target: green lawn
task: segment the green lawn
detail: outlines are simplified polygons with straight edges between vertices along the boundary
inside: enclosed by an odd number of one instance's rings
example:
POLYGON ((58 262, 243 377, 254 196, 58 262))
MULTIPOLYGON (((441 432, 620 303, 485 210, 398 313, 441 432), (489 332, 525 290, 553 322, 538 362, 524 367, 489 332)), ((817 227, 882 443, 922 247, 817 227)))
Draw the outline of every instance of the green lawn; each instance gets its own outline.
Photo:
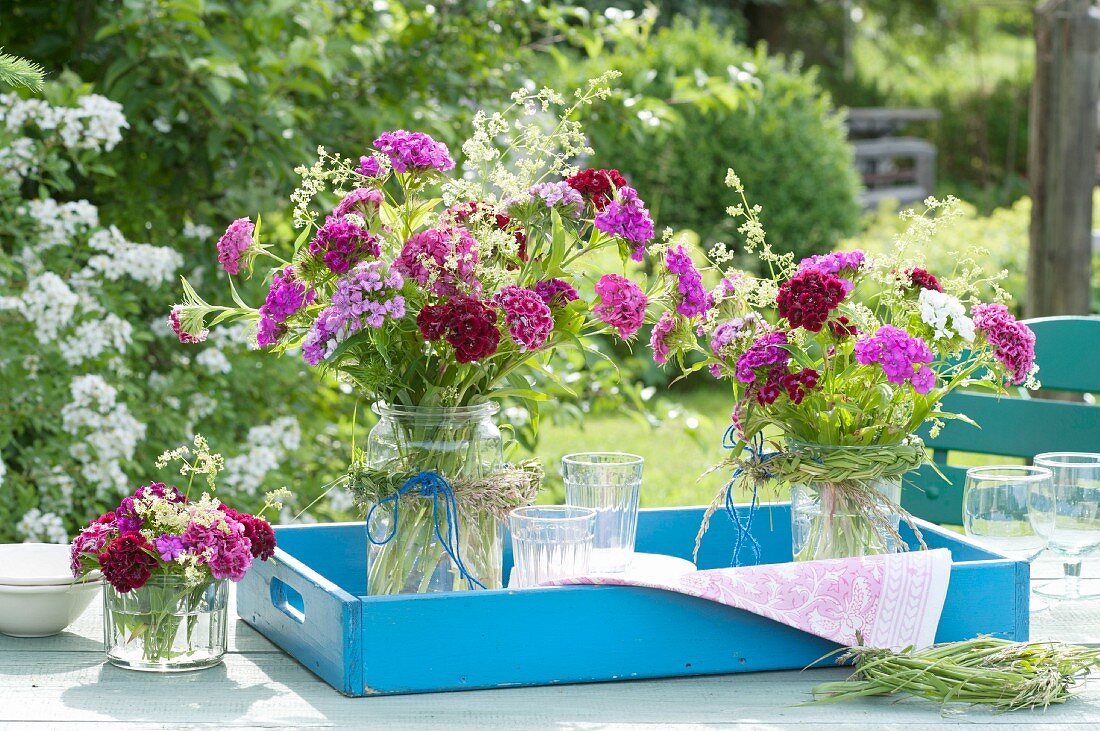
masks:
POLYGON ((669 408, 664 410, 662 423, 654 427, 625 414, 592 415, 582 425, 561 425, 545 422, 540 425, 539 442, 536 454, 548 471, 540 502, 563 502, 563 491, 559 471, 561 458, 568 453, 582 451, 622 451, 637 454, 645 458, 641 502, 643 506, 707 505, 730 477, 729 470, 724 469, 702 477, 707 470, 722 460, 726 453, 721 446, 722 437, 729 423, 730 397, 720 390, 669 393, 669 408))

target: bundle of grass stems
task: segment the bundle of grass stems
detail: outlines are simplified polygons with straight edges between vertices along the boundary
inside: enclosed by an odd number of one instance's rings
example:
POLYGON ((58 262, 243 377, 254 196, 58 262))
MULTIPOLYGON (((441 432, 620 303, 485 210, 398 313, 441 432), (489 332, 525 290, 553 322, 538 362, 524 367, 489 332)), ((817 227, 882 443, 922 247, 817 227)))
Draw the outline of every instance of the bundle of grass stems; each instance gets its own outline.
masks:
POLYGON ((848 680, 820 684, 812 689, 813 703, 838 702, 868 696, 908 693, 946 705, 952 703, 986 705, 1003 711, 1043 707, 1067 701, 1093 669, 1100 668, 1100 649, 1057 643, 1021 643, 989 637, 981 637, 971 640, 938 645, 919 651, 907 649, 900 652, 862 647, 851 647, 840 651, 839 662, 854 660, 856 671, 848 680))

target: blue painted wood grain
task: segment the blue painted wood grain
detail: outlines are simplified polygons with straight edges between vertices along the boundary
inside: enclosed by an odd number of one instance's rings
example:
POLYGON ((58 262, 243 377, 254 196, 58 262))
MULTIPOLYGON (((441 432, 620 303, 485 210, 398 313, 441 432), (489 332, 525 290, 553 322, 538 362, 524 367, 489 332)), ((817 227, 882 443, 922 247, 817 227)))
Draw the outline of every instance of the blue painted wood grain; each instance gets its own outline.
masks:
MULTIPOLYGON (((274 563, 256 564, 238 587, 238 612, 250 624, 339 691, 354 696, 744 672, 804 668, 836 648, 834 644, 744 611, 669 592, 631 587, 577 587, 516 591, 502 590, 414 596, 366 597, 365 542, 362 523, 277 527, 279 547, 274 563)), ((921 526, 928 546, 950 548, 955 562, 936 641, 958 640, 984 633, 1015 639, 1027 639, 1027 564, 1011 561, 979 548, 964 538, 928 524, 921 526)), ((637 550, 690 558, 703 508, 644 509, 639 516, 637 550)), ((763 562, 783 562, 791 559, 789 505, 762 505, 753 523, 763 562)), ((735 528, 724 513, 717 513, 701 547, 699 568, 722 568, 730 563, 735 528)))

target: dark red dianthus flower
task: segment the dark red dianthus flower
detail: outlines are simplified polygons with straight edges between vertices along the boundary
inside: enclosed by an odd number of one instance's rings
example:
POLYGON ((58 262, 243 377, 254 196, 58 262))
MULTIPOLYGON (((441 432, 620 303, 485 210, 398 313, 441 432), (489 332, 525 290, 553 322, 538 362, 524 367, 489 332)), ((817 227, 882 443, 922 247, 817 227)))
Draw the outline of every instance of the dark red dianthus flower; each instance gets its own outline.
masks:
POLYGON ((842 281, 837 277, 810 269, 799 272, 780 285, 777 297, 778 308, 780 316, 788 320, 792 328, 802 327, 811 332, 819 332, 828 320, 830 312, 838 306, 845 296, 845 289, 842 281))
POLYGON ((586 199, 590 200, 595 210, 602 211, 614 197, 615 192, 628 183, 616 169, 586 169, 580 171, 566 180, 569 186, 581 193, 586 199))
POLYGON ((926 289, 933 290, 943 293, 943 288, 934 275, 921 268, 914 268, 906 271, 910 281, 910 286, 916 287, 920 289, 926 289))
POLYGON ((848 317, 842 315, 834 319, 828 321, 828 326, 833 335, 839 339, 857 335, 859 331, 855 325, 851 323, 848 317))
POLYGON ((451 300, 445 339, 456 350, 456 360, 462 364, 477 361, 496 352, 500 338, 500 333, 496 326, 497 313, 490 307, 474 297, 461 297, 451 300))
POLYGON ((99 556, 99 561, 105 578, 119 593, 127 593, 132 590, 141 588, 147 582, 158 563, 155 549, 139 533, 125 533, 111 541, 99 556))
POLYGON ((267 521, 252 515, 238 513, 234 518, 243 525, 245 536, 249 539, 251 546, 251 553, 253 557, 262 560, 267 560, 273 556, 276 545, 274 530, 267 521))
POLYGON ((450 317, 450 305, 448 304, 427 305, 423 307, 416 317, 416 323, 424 338, 429 342, 438 340, 445 335, 450 317))

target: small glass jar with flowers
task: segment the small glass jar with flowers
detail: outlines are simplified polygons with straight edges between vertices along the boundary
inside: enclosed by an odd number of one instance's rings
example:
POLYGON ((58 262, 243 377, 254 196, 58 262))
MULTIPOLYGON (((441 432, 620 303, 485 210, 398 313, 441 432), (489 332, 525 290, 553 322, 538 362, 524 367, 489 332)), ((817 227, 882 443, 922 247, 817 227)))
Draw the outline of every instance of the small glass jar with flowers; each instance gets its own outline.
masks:
POLYGON ((934 435, 948 419, 972 420, 941 408, 943 396, 962 387, 1003 393, 1016 384, 1037 389, 1033 332, 1011 315, 997 281, 1006 274, 987 276, 973 259, 961 259, 953 272, 932 274, 923 268, 920 253, 932 244, 938 229, 958 215, 958 201, 927 199, 924 212, 905 212, 909 224, 889 255, 872 256, 860 251, 840 251, 795 262, 792 254, 775 253, 767 242, 759 207, 749 205, 740 181, 731 169, 726 182, 741 199, 728 212, 739 221, 748 254, 756 254, 765 273, 759 277, 733 266, 737 256, 721 244, 710 252, 722 279, 710 292, 682 246, 666 246, 661 274, 671 305, 653 328, 651 343, 656 363, 678 362, 685 372, 704 370, 732 386, 733 408, 725 445, 733 455, 723 464, 734 473, 707 512, 700 539, 713 512, 724 506, 740 529, 734 560, 740 560, 741 548, 755 545, 743 524, 750 519, 737 512, 735 491, 751 492, 754 509, 759 487, 790 486, 794 559, 801 560, 857 556, 906 549, 898 529, 902 519, 913 522, 900 505, 903 476, 929 461, 918 430, 927 423, 934 435))
POLYGON ((185 282, 185 300, 170 313, 170 325, 184 343, 204 338, 209 326, 242 320, 255 328, 257 346, 275 354, 289 354, 353 387, 379 417, 362 451, 353 453, 347 481, 367 514, 369 595, 501 587, 502 579, 501 518, 512 508, 532 502, 541 476, 535 464, 505 465, 501 430, 494 421, 502 398, 525 401, 536 425, 538 404, 548 397, 538 384, 551 382, 568 391, 550 362, 556 350, 578 347, 603 358, 588 336, 607 332, 625 340, 633 337, 645 321, 648 296, 631 278, 609 270, 601 251, 617 252, 619 261, 642 261, 655 229, 642 198, 615 169, 579 169, 572 161, 591 152, 577 117, 580 111, 608 95, 610 74, 590 82, 569 101, 553 90, 517 91, 501 113, 476 113, 473 136, 461 147, 466 163, 460 176, 448 146, 423 133, 398 130, 379 135, 366 155, 349 158, 320 149, 316 164, 298 169, 303 183, 292 196, 298 239, 281 247, 260 240, 259 227, 244 218, 233 223, 219 242, 219 261, 230 276, 261 274, 269 286, 263 305, 249 307, 231 281, 234 306, 209 305, 185 282))
MULTIPOLYGON (((104 575, 104 641, 108 660, 115 665, 135 670, 167 672, 201 669, 220 663, 226 651, 228 622, 227 581, 241 581, 254 560, 268 560, 275 551, 274 529, 262 518, 234 510, 213 497, 216 476, 223 466, 222 456, 211 452, 205 439, 196 434, 192 448, 184 446, 164 453, 158 461, 160 469, 175 461, 181 462, 180 473, 189 479, 185 490, 157 482, 140 487, 114 510, 103 515, 81 530, 71 545, 71 570, 78 578, 98 569, 104 575), (191 499, 191 487, 196 475, 204 475, 208 486, 199 497, 191 499)), ((264 509, 279 509, 286 490, 268 493, 264 509)))

